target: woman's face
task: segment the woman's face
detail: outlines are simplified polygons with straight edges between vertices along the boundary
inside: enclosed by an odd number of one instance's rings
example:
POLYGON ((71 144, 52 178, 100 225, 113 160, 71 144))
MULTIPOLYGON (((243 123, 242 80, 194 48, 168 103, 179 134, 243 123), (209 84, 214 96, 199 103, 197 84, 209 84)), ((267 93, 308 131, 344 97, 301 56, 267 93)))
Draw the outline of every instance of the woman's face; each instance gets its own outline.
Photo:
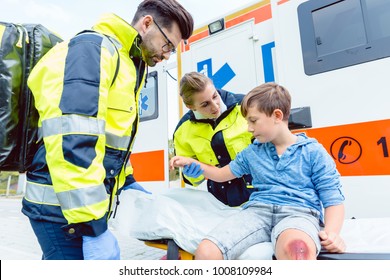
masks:
POLYGON ((220 96, 212 83, 208 83, 204 91, 198 92, 193 94, 192 99, 193 97, 193 105, 186 106, 193 111, 196 111, 202 115, 206 118, 213 119, 218 118, 221 114, 221 110, 220 106, 221 102, 220 96))

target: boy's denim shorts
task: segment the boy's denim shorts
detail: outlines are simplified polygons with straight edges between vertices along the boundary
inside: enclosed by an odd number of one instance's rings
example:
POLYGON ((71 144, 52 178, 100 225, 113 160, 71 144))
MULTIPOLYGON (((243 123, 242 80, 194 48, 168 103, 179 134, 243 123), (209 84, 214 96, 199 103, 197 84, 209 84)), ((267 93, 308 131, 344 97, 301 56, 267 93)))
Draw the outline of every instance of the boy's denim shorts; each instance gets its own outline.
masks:
POLYGON ((302 231, 309 235, 315 243, 317 248, 317 255, 321 249, 320 240, 318 234, 320 230, 320 214, 317 210, 313 209, 299 207, 283 206, 259 203, 255 203, 228 218, 214 228, 205 238, 216 244, 223 254, 224 259, 236 259, 248 248, 258 243, 265 242, 272 242, 274 249, 278 237, 285 229, 297 229, 302 231))

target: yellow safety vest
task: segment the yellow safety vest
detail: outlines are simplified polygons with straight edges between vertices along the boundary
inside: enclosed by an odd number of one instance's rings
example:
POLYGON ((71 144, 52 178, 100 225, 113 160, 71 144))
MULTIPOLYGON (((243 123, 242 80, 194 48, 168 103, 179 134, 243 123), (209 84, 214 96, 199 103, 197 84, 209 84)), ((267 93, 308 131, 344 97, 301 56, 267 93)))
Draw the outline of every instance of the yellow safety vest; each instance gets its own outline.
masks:
MULTIPOLYGON (((241 114, 239 105, 243 96, 227 92, 223 90, 218 90, 222 100, 228 108, 216 121, 210 120, 197 120, 192 111, 187 112, 179 122, 174 133, 174 146, 176 155, 184 156, 194 158, 201 162, 216 166, 224 166, 234 159, 238 153, 244 149, 251 143, 253 136, 247 129, 247 123, 245 119, 241 114)), ((253 190, 251 183, 251 176, 245 178, 240 178, 226 182, 219 183, 209 180, 207 181, 208 189, 215 197, 224 203, 231 206, 237 206, 247 201, 253 190)), ((187 177, 183 174, 186 183, 197 186, 205 180, 203 174, 196 178, 187 177)))
POLYGON ((23 213, 32 218, 65 223, 69 225, 66 229, 70 236, 97 235, 107 227, 107 217, 117 192, 125 183, 132 170, 131 166, 126 166, 130 155, 139 122, 138 111, 138 99, 145 77, 145 67, 139 46, 141 38, 135 29, 122 19, 113 14, 105 14, 93 28, 94 32, 81 33, 70 40, 57 45, 45 55, 35 67, 29 77, 28 84, 33 93, 36 107, 40 116, 39 125, 43 142, 35 156, 32 165, 27 174, 27 183, 26 194, 23 201, 23 213))

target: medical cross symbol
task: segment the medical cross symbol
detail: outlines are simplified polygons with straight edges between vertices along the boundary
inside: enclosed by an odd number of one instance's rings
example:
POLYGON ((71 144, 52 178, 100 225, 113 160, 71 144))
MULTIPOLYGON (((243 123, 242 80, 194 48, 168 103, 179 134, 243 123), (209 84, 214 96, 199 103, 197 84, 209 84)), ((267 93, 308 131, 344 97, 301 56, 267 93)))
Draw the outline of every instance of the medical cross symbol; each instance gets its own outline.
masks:
POLYGON ((143 95, 141 91, 139 103, 141 104, 139 104, 140 110, 139 115, 142 116, 142 112, 145 111, 147 111, 148 107, 149 107, 147 103, 148 99, 149 99, 147 95, 143 95))
POLYGON ((222 89, 229 81, 233 79, 236 75, 229 65, 226 63, 216 72, 213 75, 212 66, 212 60, 211 58, 197 63, 197 71, 204 74, 214 81, 213 82, 216 88, 218 88, 222 89))

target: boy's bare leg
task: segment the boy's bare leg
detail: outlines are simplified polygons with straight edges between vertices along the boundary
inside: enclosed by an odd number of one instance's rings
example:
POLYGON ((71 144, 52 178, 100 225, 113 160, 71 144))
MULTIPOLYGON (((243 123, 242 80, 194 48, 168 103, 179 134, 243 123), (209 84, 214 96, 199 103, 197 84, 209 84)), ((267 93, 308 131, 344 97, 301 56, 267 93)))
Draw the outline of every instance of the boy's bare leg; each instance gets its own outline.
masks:
POLYGON ((289 229, 284 231, 280 234, 276 243, 275 253, 275 257, 279 260, 315 260, 317 256, 316 251, 316 246, 314 242, 311 237, 304 232, 299 230, 293 229, 289 229))
POLYGON ((223 256, 222 253, 218 247, 212 242, 209 240, 205 239, 203 240, 202 240, 197 249, 195 253, 195 260, 223 260, 223 256))

